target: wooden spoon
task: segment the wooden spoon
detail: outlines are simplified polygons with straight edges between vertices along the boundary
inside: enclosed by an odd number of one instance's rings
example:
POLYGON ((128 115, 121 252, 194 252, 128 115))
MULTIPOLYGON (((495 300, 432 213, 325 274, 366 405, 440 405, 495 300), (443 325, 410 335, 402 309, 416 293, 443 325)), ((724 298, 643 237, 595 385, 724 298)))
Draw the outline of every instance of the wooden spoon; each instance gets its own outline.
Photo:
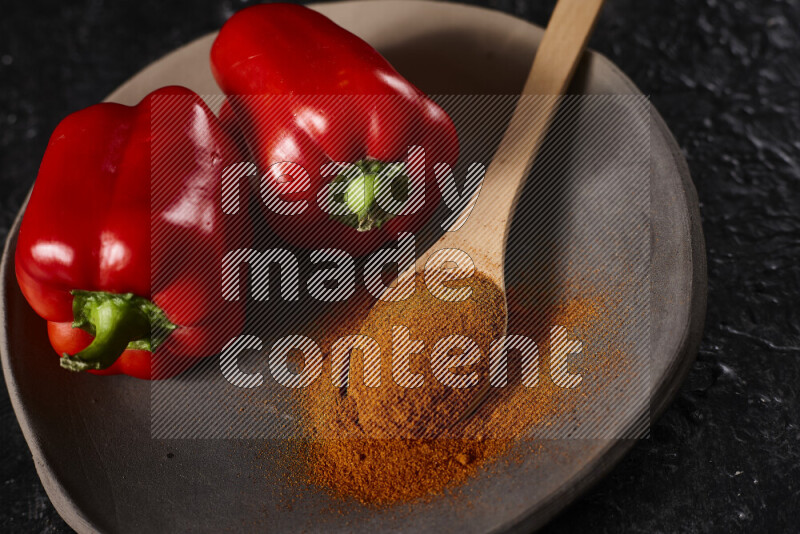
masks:
MULTIPOLYGON (((558 0, 539 47, 519 101, 493 159, 487 169, 481 190, 453 226, 457 231, 447 232, 416 261, 416 272, 424 273, 429 259, 434 260, 428 267, 428 272, 447 262, 457 262, 457 256, 447 250, 455 249, 465 252, 473 261, 476 269, 490 278, 501 290, 505 291, 504 268, 506 245, 513 214, 531 166, 544 138, 557 106, 573 75, 603 3, 603 0, 558 0), (524 95, 546 95, 533 99, 525 99, 524 95)), ((462 413, 461 421, 473 414, 486 398, 490 389, 488 381, 462 413)))

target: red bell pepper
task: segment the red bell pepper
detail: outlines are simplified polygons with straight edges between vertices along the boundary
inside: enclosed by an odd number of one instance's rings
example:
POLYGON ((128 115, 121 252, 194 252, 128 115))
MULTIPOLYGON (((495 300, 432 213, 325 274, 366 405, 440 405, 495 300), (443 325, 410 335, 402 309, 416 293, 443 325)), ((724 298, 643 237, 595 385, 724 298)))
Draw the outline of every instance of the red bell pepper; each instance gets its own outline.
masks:
POLYGON ((262 174, 261 192, 266 216, 273 230, 287 241, 302 248, 342 248, 353 254, 363 254, 403 232, 416 232, 426 223, 441 198, 433 171, 435 163, 454 164, 458 156, 458 141, 454 126, 446 112, 405 79, 370 45, 314 10, 291 4, 266 4, 246 8, 230 18, 222 28, 211 49, 211 67, 217 81, 232 103, 253 156, 262 174), (382 191, 390 191, 397 203, 425 197, 420 209, 398 214, 398 209, 385 211, 375 197, 382 191), (294 202, 306 201, 302 213, 283 214, 269 205, 268 197, 294 202), (361 172, 322 173, 323 167, 332 162, 355 164, 361 172), (411 145, 425 149, 425 169, 412 173, 421 160, 407 161, 411 145), (339 202, 344 202, 345 211, 332 214, 321 206, 332 199, 321 198, 330 193, 339 202), (287 173, 281 162, 297 163, 309 174, 287 173), (343 187, 337 193, 328 187, 332 181, 343 187))
POLYGON ((221 258, 248 234, 238 218, 222 214, 220 178, 224 167, 246 159, 199 96, 182 87, 167 87, 151 93, 135 107, 103 102, 72 114, 59 123, 49 142, 20 229, 15 258, 17 280, 25 297, 36 312, 47 321, 50 340, 66 369, 102 374, 125 374, 144 379, 169 377, 191 366, 198 358, 219 352, 225 342, 238 333, 244 319, 241 303, 223 301, 220 286, 221 258))

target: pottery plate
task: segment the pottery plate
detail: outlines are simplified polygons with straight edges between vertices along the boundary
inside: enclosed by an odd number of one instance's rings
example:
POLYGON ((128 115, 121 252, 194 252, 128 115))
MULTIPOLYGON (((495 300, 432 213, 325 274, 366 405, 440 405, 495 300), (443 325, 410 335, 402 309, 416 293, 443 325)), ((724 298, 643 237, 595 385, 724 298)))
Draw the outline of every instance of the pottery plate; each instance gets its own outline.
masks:
MULTIPOLYGON (((545 522, 606 473, 636 441, 597 439, 549 440, 528 457, 492 464, 458 490, 425 501, 375 511, 350 501, 338 501, 317 488, 289 484, 277 457, 285 452, 285 442, 223 439, 151 439, 150 384, 125 377, 98 377, 66 372, 58 366, 47 338, 46 323, 34 314, 16 286, 13 261, 19 217, 6 243, 2 267, 2 365, 12 402, 46 492, 62 517, 78 532, 218 532, 222 531, 341 532, 472 532, 529 531, 545 522)), ((543 29, 499 12, 449 3, 401 1, 343 2, 314 7, 373 45, 405 76, 429 94, 519 94, 543 29)), ((696 193, 677 145, 656 111, 650 113, 650 341, 651 417, 662 411, 686 374, 698 346, 705 309, 706 266, 696 193)), ((220 93, 210 73, 208 55, 215 35, 206 36, 172 53, 140 72, 111 95, 108 100, 132 105, 158 86, 181 84, 201 94, 220 93)), ((634 85, 607 58, 589 52, 580 65, 570 92, 578 94, 640 94, 634 85)))

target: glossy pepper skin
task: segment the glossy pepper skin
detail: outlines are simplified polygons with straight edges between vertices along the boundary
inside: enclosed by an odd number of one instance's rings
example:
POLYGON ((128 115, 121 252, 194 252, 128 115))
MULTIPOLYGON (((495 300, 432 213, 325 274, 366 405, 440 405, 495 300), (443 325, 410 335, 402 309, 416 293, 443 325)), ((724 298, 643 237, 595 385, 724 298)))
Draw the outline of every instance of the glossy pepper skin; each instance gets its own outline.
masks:
POLYGON ((188 368, 199 358, 218 352, 238 331, 244 318, 241 303, 222 300, 220 286, 221 257, 247 237, 247 226, 222 213, 220 180, 224 167, 246 159, 199 96, 182 87, 166 87, 149 94, 135 107, 103 102, 72 114, 59 123, 49 142, 21 224, 15 256, 16 276, 23 294, 37 314, 46 319, 51 343, 67 369, 98 374, 125 374, 144 379, 167 378, 188 368), (163 115, 154 119, 155 108, 163 115))
POLYGON ((302 6, 285 4, 266 4, 247 8, 235 14, 222 28, 211 49, 212 72, 221 88, 228 96, 259 170, 261 205, 273 230, 291 244, 306 248, 342 248, 355 255, 367 253, 383 243, 397 238, 399 232, 417 232, 428 220, 441 199, 433 170, 435 163, 455 164, 458 156, 458 141, 455 127, 446 112, 405 79, 370 45, 315 11, 302 6), (392 216, 382 212, 371 197, 377 188, 374 176, 390 163, 407 161, 410 146, 419 146, 425 149, 425 166, 419 173, 420 159, 413 160, 419 172, 404 168, 400 201, 423 184, 425 201, 417 212, 392 216), (349 204, 352 216, 338 217, 319 207, 327 185, 346 176, 320 172, 330 162, 357 163, 367 177, 367 193, 349 204), (285 200, 307 202, 303 213, 288 215, 276 213, 264 198, 265 191, 285 200), (297 163, 308 173, 308 177, 285 173, 279 162, 297 163))

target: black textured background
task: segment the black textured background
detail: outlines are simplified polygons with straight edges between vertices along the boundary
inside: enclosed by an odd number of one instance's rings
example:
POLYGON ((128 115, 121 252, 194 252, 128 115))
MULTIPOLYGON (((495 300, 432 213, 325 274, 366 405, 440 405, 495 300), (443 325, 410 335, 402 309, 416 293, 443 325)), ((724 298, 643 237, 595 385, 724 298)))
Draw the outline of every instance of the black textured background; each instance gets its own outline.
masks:
MULTIPOLYGON (((608 0, 590 45, 617 63, 651 99, 674 133, 687 158, 699 193, 709 258, 709 293, 707 326, 698 358, 674 405, 655 423, 651 439, 640 442, 609 476, 548 526, 546 532, 794 532, 800 529, 800 319, 797 305, 800 289, 800 2, 789 0, 608 0)), ((54 2, 31 0, 3 0, 0 16, 0 235, 4 237, 33 180, 50 133, 64 115, 99 101, 135 72, 178 46, 215 29, 247 2, 220 0, 170 2, 166 0, 54 2)), ((51 506, 38 479, 5 390, 0 387, 0 472, 0 531, 61 532, 69 530, 51 506)), ((544 25, 554 1, 494 0, 480 3, 544 25)))

